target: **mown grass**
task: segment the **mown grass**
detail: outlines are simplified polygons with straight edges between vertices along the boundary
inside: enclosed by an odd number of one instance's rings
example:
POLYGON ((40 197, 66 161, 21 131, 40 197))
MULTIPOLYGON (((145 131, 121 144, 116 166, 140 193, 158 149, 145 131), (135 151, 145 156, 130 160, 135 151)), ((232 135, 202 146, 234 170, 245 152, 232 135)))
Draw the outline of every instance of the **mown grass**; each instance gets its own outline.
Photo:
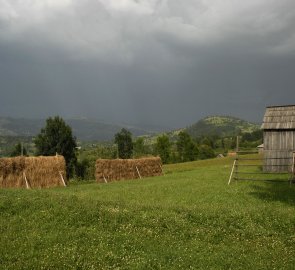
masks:
POLYGON ((216 159, 209 161, 204 161, 164 166, 165 176, 159 177, 105 184, 87 183, 75 183, 66 188, 57 188, 42 190, 0 190, 0 269, 7 269, 294 269, 295 261, 295 187, 286 183, 240 182, 227 186, 232 161, 228 159, 216 159))

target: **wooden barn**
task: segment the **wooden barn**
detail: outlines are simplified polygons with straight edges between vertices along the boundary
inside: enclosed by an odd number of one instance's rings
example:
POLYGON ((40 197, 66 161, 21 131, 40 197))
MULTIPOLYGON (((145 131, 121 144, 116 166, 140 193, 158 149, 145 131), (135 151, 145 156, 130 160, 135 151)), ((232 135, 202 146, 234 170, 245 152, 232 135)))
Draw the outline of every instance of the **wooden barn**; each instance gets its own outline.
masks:
POLYGON ((291 172, 294 162, 295 140, 295 105, 289 105, 287 106, 275 106, 267 107, 264 117, 262 127, 263 131, 264 149, 264 171, 271 172, 291 172))

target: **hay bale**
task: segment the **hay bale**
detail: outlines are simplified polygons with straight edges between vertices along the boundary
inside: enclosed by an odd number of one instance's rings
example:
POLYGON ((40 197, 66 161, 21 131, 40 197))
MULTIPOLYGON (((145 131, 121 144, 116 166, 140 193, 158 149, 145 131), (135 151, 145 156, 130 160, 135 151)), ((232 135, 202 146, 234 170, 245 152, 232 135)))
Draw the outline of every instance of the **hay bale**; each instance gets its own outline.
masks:
POLYGON ((65 160, 63 156, 41 156, 39 157, 29 157, 25 159, 25 168, 26 166, 25 172, 31 187, 37 187, 41 188, 45 187, 62 186, 64 185, 62 181, 61 174, 63 178, 66 182, 66 165, 65 160))
POLYGON ((65 160, 63 156, 40 156, 38 157, 26 157, 4 158, 0 158, 0 187, 26 187, 26 178, 28 183, 31 188, 40 188, 58 186, 63 186, 61 174, 66 182, 66 167, 65 160))
POLYGON ((25 187, 25 181, 23 175, 23 173, 25 169, 25 158, 23 157, 17 157, 13 158, 0 158, 0 187, 6 188, 15 187, 25 187))
POLYGON ((162 163, 160 157, 147 157, 149 158, 131 159, 117 159, 113 160, 103 159, 98 159, 96 162, 96 170, 95 174, 97 182, 105 182, 105 178, 108 182, 110 181, 114 181, 126 179, 137 179, 141 177, 145 177, 162 175, 162 163), (137 168, 140 174, 140 177, 138 173, 137 168))

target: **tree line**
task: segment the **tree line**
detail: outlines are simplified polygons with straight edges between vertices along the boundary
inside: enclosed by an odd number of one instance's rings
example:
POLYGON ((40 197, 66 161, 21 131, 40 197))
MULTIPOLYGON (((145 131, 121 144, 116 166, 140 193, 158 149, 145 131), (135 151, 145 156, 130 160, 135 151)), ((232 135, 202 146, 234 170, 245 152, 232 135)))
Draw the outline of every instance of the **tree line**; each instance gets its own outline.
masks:
MULTIPOLYGON (((216 136, 202 136, 194 139, 185 130, 178 132, 176 138, 172 139, 165 134, 158 136, 155 143, 146 145, 144 137, 133 138, 132 133, 125 128, 115 134, 113 142, 107 145, 100 145, 87 149, 78 150, 76 138, 73 136, 71 127, 59 116, 46 119, 46 125, 34 139, 35 149, 35 154, 49 156, 58 154, 64 156, 66 163, 68 177, 77 177, 83 179, 93 179, 94 175, 95 162, 97 158, 107 158, 111 159, 120 158, 124 159, 144 157, 145 156, 156 155, 160 156, 164 164, 171 163, 185 162, 216 157, 216 153, 224 153, 230 149, 235 149, 236 137, 234 136, 223 138, 216 136)), ((248 147, 252 147, 256 144, 261 142, 262 135, 261 131, 256 131, 252 133, 246 133, 241 135, 241 146, 248 147)), ((11 156, 27 155, 27 150, 22 144, 18 143, 11 153, 11 156)))

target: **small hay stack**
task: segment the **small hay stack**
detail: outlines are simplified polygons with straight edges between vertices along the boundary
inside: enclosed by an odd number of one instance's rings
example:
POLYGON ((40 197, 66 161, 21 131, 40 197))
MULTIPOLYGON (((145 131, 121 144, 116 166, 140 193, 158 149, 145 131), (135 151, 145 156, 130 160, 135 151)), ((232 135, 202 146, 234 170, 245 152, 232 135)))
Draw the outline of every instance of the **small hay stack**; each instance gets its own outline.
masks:
POLYGON ((62 178, 66 181, 66 166, 65 161, 63 156, 41 156, 37 157, 26 157, 4 158, 0 158, 0 187, 4 188, 13 187, 20 187, 41 188, 59 186, 64 186, 62 178))
POLYGON ((116 181, 126 179, 137 179, 142 177, 157 176, 162 175, 162 162, 160 157, 148 157, 150 158, 130 159, 117 159, 113 160, 105 159, 98 159, 96 162, 96 174, 95 172, 97 182, 103 182, 116 181))

